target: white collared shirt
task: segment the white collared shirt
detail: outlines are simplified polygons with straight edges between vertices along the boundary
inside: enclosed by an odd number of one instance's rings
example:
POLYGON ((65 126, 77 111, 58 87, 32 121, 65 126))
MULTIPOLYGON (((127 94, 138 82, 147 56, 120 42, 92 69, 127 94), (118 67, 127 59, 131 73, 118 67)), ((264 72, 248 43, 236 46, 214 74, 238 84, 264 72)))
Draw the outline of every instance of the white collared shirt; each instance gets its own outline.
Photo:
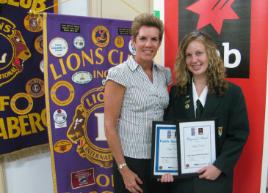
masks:
POLYGON ((126 88, 123 100, 120 116, 118 122, 118 131, 124 155, 133 158, 146 159, 151 158, 152 123, 152 121, 159 121, 163 120, 164 109, 168 106, 169 98, 167 87, 169 79, 166 75, 165 67, 153 64, 153 81, 152 83, 139 64, 137 64, 133 57, 129 57, 129 59, 123 63, 109 69, 106 81, 111 80, 125 87, 126 88))
POLYGON ((208 92, 208 87, 206 86, 201 93, 200 96, 198 96, 194 82, 193 80, 192 82, 192 87, 193 99, 195 112, 196 112, 197 104, 196 106, 196 101, 199 99, 203 107, 205 106, 207 96, 208 92))

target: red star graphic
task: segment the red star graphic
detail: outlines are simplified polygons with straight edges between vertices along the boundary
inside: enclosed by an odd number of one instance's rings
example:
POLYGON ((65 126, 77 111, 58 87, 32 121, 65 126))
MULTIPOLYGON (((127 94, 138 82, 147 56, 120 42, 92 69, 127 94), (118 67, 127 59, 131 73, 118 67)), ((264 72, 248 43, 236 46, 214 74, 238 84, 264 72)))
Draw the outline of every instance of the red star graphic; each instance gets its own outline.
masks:
POLYGON ((200 29, 210 24, 211 24, 218 34, 220 34, 224 20, 232 20, 239 19, 239 18, 232 8, 231 6, 232 4, 235 0, 200 0, 187 7, 186 9, 198 14, 199 14, 199 20, 197 25, 197 29, 200 29))

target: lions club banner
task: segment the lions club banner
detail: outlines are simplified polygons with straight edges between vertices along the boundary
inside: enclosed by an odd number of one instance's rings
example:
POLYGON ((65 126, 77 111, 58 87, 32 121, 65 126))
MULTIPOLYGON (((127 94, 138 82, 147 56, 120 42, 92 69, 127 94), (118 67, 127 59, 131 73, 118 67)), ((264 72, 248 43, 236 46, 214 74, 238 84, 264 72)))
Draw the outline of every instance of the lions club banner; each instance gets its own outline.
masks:
POLYGON ((16 151, 31 146, 43 144, 48 142, 45 113, 45 105, 44 92, 42 50, 43 52, 42 37, 42 15, 33 13, 48 11, 53 11, 53 0, 48 1, 32 0, 31 1, 19 0, 13 1, 1 0, 0 3, 0 154, 4 154, 16 151))
MULTIPOLYGON (((266 34, 268 27, 267 19, 268 15, 268 0, 190 0, 186 1, 182 0, 169 0, 165 2, 165 34, 166 40, 165 44, 166 48, 165 58, 167 66, 173 66, 178 48, 178 44, 186 33, 195 30, 201 30, 209 33, 216 42, 226 67, 229 80, 239 85, 243 90, 246 100, 250 125, 250 134, 247 143, 235 169, 234 184, 234 189, 233 193, 260 193, 261 179, 264 136, 264 121, 266 98, 266 86, 268 37, 266 34)), ((262 172, 266 175, 266 170, 262 172)))
POLYGON ((104 82, 109 68, 126 60, 129 55, 129 48, 132 48, 130 42, 130 27, 131 23, 128 21, 70 16, 47 14, 44 19, 45 82, 47 115, 49 127, 49 137, 52 159, 52 168, 55 187, 54 188, 56 193, 108 193, 113 192, 113 178, 111 169, 112 165, 112 156, 108 148, 104 132, 103 96, 104 92, 104 82))

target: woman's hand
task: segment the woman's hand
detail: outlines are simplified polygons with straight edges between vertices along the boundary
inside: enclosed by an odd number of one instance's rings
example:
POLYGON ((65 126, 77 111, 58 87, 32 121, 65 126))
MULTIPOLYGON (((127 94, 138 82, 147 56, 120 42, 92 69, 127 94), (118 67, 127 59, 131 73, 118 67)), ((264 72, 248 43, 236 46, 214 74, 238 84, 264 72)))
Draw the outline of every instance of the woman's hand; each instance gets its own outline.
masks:
POLYGON ((120 169, 120 172, 123 178, 124 183, 127 190, 128 189, 130 192, 135 193, 142 193, 143 191, 140 186, 140 184, 144 183, 142 181, 139 177, 137 177, 139 176, 127 167, 123 167, 125 168, 120 169))
POLYGON ((197 172, 200 174, 199 177, 200 179, 215 180, 218 178, 221 173, 221 170, 220 170, 216 167, 214 165, 210 165, 208 166, 207 166, 203 168, 202 168, 197 172))
POLYGON ((160 179, 157 180, 161 182, 163 183, 167 183, 175 181, 174 180, 173 175, 169 174, 166 174, 162 175, 160 179))

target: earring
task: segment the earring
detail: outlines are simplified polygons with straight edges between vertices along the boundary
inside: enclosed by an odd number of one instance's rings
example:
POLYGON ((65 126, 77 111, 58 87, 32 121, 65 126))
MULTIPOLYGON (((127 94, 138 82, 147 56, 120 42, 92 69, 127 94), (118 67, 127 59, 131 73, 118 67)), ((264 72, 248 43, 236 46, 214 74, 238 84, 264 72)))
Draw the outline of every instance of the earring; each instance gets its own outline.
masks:
POLYGON ((134 45, 132 40, 130 40, 129 43, 129 49, 130 53, 134 56, 136 55, 136 49, 134 45))

